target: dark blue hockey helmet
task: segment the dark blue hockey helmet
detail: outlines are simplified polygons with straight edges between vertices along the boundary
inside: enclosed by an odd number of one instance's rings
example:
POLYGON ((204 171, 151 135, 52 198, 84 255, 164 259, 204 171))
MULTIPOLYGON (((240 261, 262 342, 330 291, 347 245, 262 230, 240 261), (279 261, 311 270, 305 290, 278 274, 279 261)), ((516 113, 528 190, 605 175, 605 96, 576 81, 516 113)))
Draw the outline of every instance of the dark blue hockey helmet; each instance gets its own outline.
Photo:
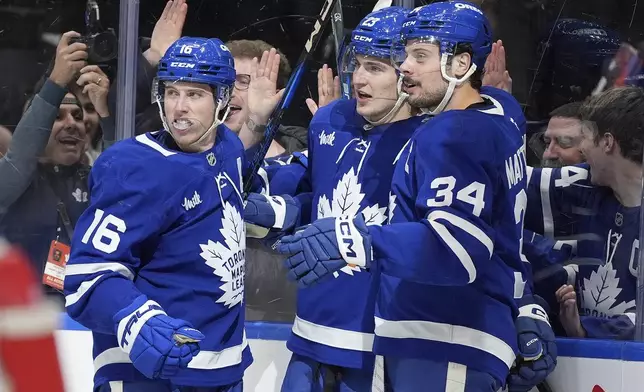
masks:
POLYGON ((399 36, 403 22, 409 10, 402 7, 393 6, 374 11, 363 18, 357 27, 352 33, 350 46, 354 48, 357 54, 365 55, 389 59, 391 55, 392 46, 399 36))
MULTIPOLYGON (((489 22, 481 9, 474 5, 469 3, 454 1, 438 2, 416 8, 408 14, 402 26, 401 34, 402 44, 405 45, 410 41, 430 42, 439 45, 441 54, 452 55, 459 44, 468 44, 471 48, 472 61, 478 69, 482 69, 491 50, 492 45, 491 28, 489 22)), ((406 55, 404 51, 394 51, 394 63, 402 64, 406 55)))
POLYGON ((547 118, 550 111, 566 103, 583 100, 590 95, 602 76, 602 72, 617 52, 621 43, 620 36, 616 32, 596 23, 577 19, 568 18, 558 20, 552 27, 543 33, 543 38, 539 45, 538 58, 542 58, 541 64, 536 71, 534 88, 529 99, 531 117, 538 118, 547 118))
MULTIPOLYGON (((214 38, 210 39, 189 37, 182 37, 170 46, 161 60, 158 67, 157 78, 158 82, 190 82, 210 85, 218 102, 223 102, 227 105, 233 88, 236 76, 233 58, 229 50, 221 40, 214 38)), ((163 89, 157 90, 157 94, 162 93, 163 89)), ((165 83, 160 83, 161 87, 165 83)))
POLYGON ((383 59, 389 62, 391 57, 391 53, 394 42, 398 40, 402 23, 409 10, 402 7, 393 7, 388 7, 372 12, 362 19, 360 23, 352 33, 351 41, 343 54, 341 62, 341 73, 347 75, 353 73, 356 69, 357 62, 356 55, 367 56, 383 59))

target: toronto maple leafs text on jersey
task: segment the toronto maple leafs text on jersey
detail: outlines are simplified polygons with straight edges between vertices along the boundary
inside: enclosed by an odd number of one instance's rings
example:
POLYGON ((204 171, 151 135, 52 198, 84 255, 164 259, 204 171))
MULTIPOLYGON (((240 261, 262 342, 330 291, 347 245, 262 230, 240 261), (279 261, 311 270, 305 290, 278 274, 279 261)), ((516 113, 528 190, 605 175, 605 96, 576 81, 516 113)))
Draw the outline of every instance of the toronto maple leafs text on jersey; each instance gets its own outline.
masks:
MULTIPOLYGON (((308 223, 324 217, 353 217, 361 213, 368 225, 381 225, 387 222, 391 180, 396 156, 416 128, 420 125, 424 118, 420 117, 374 127, 356 112, 356 100, 339 100, 319 109, 310 124, 308 165, 302 180, 311 185, 310 197, 311 207, 309 215, 302 213, 302 224, 308 223)), ((327 279, 314 286, 298 290, 297 314, 287 346, 293 352, 313 359, 322 363, 345 367, 370 369, 373 365, 373 322, 375 295, 377 288, 377 274, 352 266, 346 266, 327 279)))
POLYGON ((66 309, 70 316, 93 331, 94 345, 95 385, 114 380, 132 381, 146 378, 133 368, 128 356, 117 344, 112 317, 142 294, 158 303, 169 316, 186 320, 205 335, 199 354, 171 380, 175 385, 225 385, 239 381, 252 359, 244 331, 243 299, 244 295, 245 228, 241 214, 243 208, 241 194, 242 146, 237 137, 223 126, 219 126, 216 145, 211 150, 197 154, 186 154, 166 148, 169 135, 165 133, 144 134, 117 144, 99 157, 90 175, 91 197, 90 206, 79 221, 65 278, 66 309))
POLYGON ((588 337, 616 339, 632 339, 637 281, 637 262, 639 258, 639 207, 625 207, 620 204, 610 188, 592 185, 588 164, 559 168, 529 168, 528 205, 526 216, 526 228, 554 239, 560 247, 567 247, 571 257, 565 264, 550 270, 548 278, 553 282, 547 286, 555 290, 566 283, 575 285, 582 324, 588 337))
POLYGON ((392 187, 395 205, 389 226, 369 226, 376 263, 380 266, 380 291, 377 298, 375 353, 385 356, 419 357, 441 362, 455 362, 492 374, 502 383, 514 361, 517 347, 514 320, 518 313, 516 300, 523 295, 524 267, 520 254, 526 181, 523 133, 516 120, 505 111, 506 106, 518 107, 512 112, 521 114, 515 99, 504 93, 497 93, 498 98, 488 97, 485 103, 473 105, 466 110, 449 111, 436 116, 416 131, 410 142, 401 152, 395 169, 392 187))

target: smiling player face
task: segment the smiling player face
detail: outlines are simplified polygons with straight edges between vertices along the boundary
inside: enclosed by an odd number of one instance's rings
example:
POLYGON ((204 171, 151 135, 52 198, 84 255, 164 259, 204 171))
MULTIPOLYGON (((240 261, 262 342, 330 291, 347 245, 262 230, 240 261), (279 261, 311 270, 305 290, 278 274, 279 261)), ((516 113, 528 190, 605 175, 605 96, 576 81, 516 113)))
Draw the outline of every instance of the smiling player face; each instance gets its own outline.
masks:
POLYGON ((375 57, 360 55, 356 55, 356 68, 353 74, 352 81, 352 85, 355 97, 357 100, 357 112, 368 120, 374 122, 379 120, 389 113, 396 103, 398 97, 397 90, 397 84, 398 78, 394 67, 390 65, 389 59, 382 59, 375 57))
POLYGON ((164 98, 164 105, 168 126, 171 133, 177 144, 183 151, 190 152, 200 151, 200 148, 195 144, 212 125, 214 121, 215 108, 215 102, 212 90, 209 85, 183 82, 166 83, 164 98))

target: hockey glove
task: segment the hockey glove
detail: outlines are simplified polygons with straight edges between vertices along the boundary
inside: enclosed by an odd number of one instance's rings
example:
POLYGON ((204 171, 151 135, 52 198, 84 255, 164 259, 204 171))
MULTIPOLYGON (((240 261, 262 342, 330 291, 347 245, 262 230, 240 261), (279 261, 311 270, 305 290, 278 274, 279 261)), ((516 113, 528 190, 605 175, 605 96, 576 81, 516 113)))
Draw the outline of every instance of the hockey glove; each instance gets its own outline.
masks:
POLYGON ((186 368, 188 364, 198 353, 200 349, 197 343, 205 337, 201 332, 195 329, 187 321, 170 318, 157 303, 148 299, 144 296, 139 296, 131 305, 117 313, 114 317, 116 335, 120 348, 127 353, 135 368, 147 377, 152 379, 172 377, 181 368, 186 368))
POLYGON ((278 252, 291 255, 285 260, 285 265, 289 269, 288 276, 290 280, 297 280, 301 287, 309 286, 326 276, 340 269, 348 264, 365 268, 369 268, 372 258, 371 237, 361 214, 355 218, 339 217, 324 218, 316 221, 303 230, 291 236, 284 236, 277 248, 278 252))
POLYGON ((271 231, 277 236, 279 233, 287 231, 293 228, 296 224, 299 217, 299 206, 293 198, 287 195, 277 196, 266 196, 262 194, 254 193, 250 193, 247 198, 244 210, 244 219, 246 223, 247 238, 266 238, 271 231))
POLYGON ((516 367, 512 369, 508 379, 508 392, 527 392, 545 380, 548 375, 554 370, 557 362, 557 350, 554 333, 549 323, 547 310, 549 305, 540 297, 527 295, 520 303, 519 315, 515 322, 518 335, 518 351, 516 367))

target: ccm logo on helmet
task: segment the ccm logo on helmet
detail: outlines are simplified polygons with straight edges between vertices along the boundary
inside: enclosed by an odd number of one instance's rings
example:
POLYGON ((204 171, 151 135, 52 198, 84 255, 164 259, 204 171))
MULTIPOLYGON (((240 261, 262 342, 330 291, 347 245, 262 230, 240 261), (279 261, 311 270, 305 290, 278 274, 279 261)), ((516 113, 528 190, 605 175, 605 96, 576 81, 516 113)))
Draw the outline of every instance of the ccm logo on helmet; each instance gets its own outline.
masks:
POLYGON ((191 63, 177 62, 173 62, 169 65, 172 67, 183 68, 194 68, 195 66, 196 65, 191 63))
POLYGON ((455 6, 458 9, 468 9, 476 12, 482 15, 483 14, 481 10, 471 5, 467 4, 460 3, 456 3, 455 6))
POLYGON ((354 35, 353 39, 358 41, 367 42, 372 42, 372 38, 365 36, 358 35, 354 35))

